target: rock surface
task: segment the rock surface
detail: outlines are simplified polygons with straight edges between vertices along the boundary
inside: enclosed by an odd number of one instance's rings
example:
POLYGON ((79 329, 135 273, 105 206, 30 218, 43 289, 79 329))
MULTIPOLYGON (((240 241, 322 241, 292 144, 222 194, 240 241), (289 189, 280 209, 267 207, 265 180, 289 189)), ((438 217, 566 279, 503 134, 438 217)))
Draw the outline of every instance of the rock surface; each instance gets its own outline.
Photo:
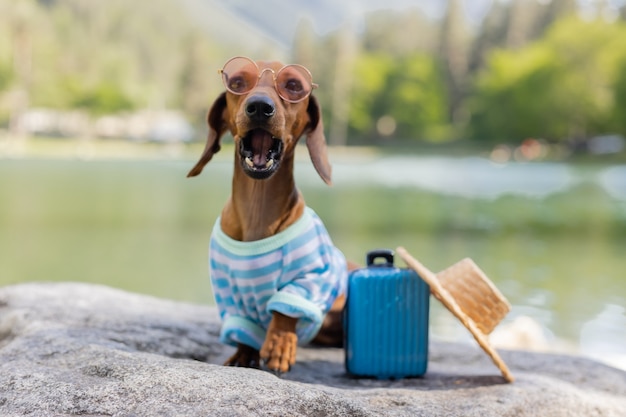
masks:
POLYGON ((506 384, 486 355, 476 346, 431 342, 428 370, 426 377, 391 381, 349 378, 344 372, 342 349, 299 348, 297 363, 292 371, 281 378, 262 371, 219 366, 232 351, 218 342, 219 321, 215 308, 166 301, 100 286, 69 284, 26 284, 0 288, 0 416, 57 416, 61 415, 122 416, 434 416, 626 416, 626 372, 582 358, 515 351, 501 351, 502 356, 517 379, 514 384, 506 384))

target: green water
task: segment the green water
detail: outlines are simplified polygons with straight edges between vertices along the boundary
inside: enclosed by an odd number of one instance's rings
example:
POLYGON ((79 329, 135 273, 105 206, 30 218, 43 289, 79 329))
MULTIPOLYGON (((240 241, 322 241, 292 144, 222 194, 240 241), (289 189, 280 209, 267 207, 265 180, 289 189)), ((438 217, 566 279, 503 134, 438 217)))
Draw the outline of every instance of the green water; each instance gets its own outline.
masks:
MULTIPOLYGON (((412 158, 407 156, 380 164, 375 158, 360 160, 345 158, 335 162, 334 187, 325 187, 305 160, 296 176, 307 202, 322 217, 334 240, 349 258, 362 263, 367 250, 382 247, 395 248, 401 244, 435 272, 465 257, 472 257, 514 306, 506 321, 525 314, 541 324, 548 335, 591 353, 626 357, 626 204, 620 192, 626 173, 606 166, 522 165, 496 169, 474 159, 458 161, 448 158, 412 158), (453 175, 458 165, 461 174, 453 175)), ((207 247, 211 227, 229 193, 231 168, 227 158, 212 162, 200 178, 184 178, 193 161, 63 160, 30 159, 0 160, 0 286, 31 281, 77 281, 103 284, 160 297, 209 304, 213 303, 207 268, 207 247)), ((432 333, 457 337, 458 331, 441 307, 433 303, 432 333)))

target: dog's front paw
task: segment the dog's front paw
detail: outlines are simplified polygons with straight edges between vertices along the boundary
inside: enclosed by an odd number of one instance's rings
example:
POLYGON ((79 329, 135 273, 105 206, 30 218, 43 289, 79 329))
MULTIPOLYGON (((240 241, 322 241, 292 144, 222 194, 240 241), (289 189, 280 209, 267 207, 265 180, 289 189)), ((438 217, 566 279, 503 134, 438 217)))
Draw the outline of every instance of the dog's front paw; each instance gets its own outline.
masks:
POLYGON ((251 368, 260 369, 260 358, 259 351, 246 345, 239 344, 236 353, 229 358, 223 365, 230 366, 251 368))
POLYGON ((280 374, 288 372, 296 360, 297 336, 294 332, 276 330, 268 332, 267 336, 260 352, 260 356, 268 370, 280 374))

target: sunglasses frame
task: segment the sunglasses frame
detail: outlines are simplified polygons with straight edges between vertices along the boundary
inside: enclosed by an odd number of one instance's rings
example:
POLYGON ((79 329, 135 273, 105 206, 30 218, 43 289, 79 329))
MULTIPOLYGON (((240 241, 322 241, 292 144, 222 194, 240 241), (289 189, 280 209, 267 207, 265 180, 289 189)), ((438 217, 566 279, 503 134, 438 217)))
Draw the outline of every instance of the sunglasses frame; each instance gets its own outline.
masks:
POLYGON ((218 74, 220 74, 225 88, 231 93, 237 95, 244 95, 248 93, 257 86, 259 81, 266 71, 270 71, 272 75, 274 87, 279 96, 284 100, 291 103, 298 103, 304 100, 310 96, 315 88, 318 88, 318 84, 314 83, 311 72, 304 66, 297 64, 291 64, 285 65, 276 71, 270 68, 265 68, 261 70, 255 61, 245 56, 237 56, 228 60, 221 69, 218 70, 218 74), (226 74, 224 71, 227 65, 237 59, 243 59, 253 64, 257 70, 258 76, 255 83, 245 92, 237 92, 230 89, 225 78, 226 74), (285 69, 292 67, 300 69, 308 76, 308 81, 310 85, 310 89, 306 95, 299 99, 295 100, 283 96, 277 85, 277 76, 285 69))

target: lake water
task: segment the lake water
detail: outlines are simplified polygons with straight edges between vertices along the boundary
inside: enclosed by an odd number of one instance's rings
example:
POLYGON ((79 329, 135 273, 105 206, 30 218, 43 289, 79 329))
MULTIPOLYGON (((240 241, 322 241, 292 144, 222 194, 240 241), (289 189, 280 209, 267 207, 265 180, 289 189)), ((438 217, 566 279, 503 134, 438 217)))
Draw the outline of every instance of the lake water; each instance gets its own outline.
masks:
MULTIPOLYGON (((299 153, 296 177, 308 204, 320 214, 336 243, 350 259, 363 263, 367 250, 403 246, 435 272, 467 256, 473 258, 513 305, 512 310, 498 330, 529 322, 538 325, 536 339, 546 343, 545 349, 581 353, 626 368, 626 165, 573 165, 565 163, 525 163, 495 164, 486 159, 367 154, 351 155, 343 151, 334 155, 333 187, 325 186, 307 161, 306 152, 299 153)), ((211 227, 228 195, 232 168, 229 155, 220 154, 197 179, 184 178, 193 161, 189 159, 149 160, 0 159, 0 286, 29 281, 78 281, 103 284, 160 297, 209 304, 213 303, 207 268, 207 245, 211 227)), ((433 299, 431 327, 432 336, 449 340, 470 340, 469 333, 433 299)))

